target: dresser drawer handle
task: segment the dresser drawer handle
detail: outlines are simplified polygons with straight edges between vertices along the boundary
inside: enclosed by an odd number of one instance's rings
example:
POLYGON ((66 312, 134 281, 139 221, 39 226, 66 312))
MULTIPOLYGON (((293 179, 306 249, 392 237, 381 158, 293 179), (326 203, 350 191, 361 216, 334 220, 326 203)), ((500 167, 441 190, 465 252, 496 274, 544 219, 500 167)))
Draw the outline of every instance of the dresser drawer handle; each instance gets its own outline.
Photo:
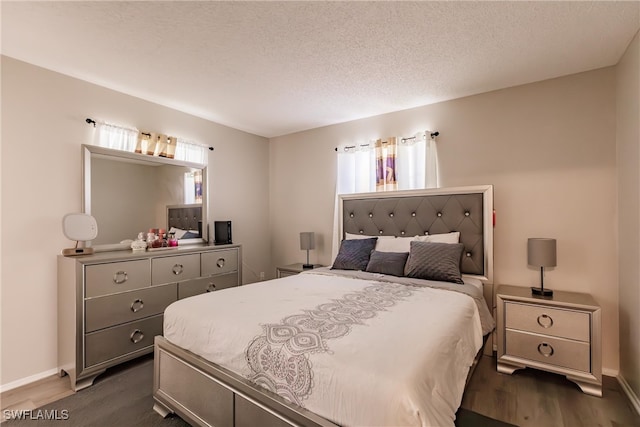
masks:
POLYGON ((134 313, 141 310, 144 306, 143 304, 143 300, 139 299, 137 299, 131 303, 130 307, 132 312, 134 312, 134 313))
POLYGON ((554 322, 552 318, 546 314, 541 314, 543 315, 538 316, 537 321, 540 326, 544 328, 548 328, 552 327, 554 322))
POLYGON ((216 265, 220 268, 223 268, 225 264, 225 259, 223 258, 219 258, 217 261, 216 265))
POLYGON ((181 264, 175 264, 172 269, 172 271, 174 275, 178 275, 182 273, 184 269, 184 266, 181 264))
POLYGON ((537 348, 539 353, 544 356, 546 357, 550 357, 554 354, 554 350, 552 346, 550 344, 546 343, 542 342, 544 343, 539 344, 537 348))
POLYGON ((214 283, 212 281, 210 284, 209 282, 208 288, 207 286, 206 292, 212 292, 216 290, 216 287, 214 283))
POLYGON ((126 272, 124 271, 119 271, 115 273, 113 277, 113 282, 116 284, 121 284, 127 281, 128 280, 128 276, 126 272))
POLYGON ((135 344, 136 344, 141 341, 144 337, 144 335, 141 330, 137 329, 135 329, 130 335, 130 340, 135 344))

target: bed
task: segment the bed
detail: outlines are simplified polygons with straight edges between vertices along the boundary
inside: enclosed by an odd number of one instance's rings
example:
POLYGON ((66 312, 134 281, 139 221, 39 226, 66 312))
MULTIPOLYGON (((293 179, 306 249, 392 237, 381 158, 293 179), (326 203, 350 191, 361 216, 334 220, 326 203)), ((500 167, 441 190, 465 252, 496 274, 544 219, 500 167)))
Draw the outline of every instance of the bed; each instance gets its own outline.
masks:
POLYGON ((154 368, 154 409, 163 416, 173 412, 195 426, 252 426, 423 425, 452 426, 472 367, 494 325, 485 297, 492 295, 493 198, 491 185, 458 188, 340 196, 340 250, 331 268, 314 269, 301 274, 185 299, 170 305, 165 312, 164 337, 156 337, 154 368))

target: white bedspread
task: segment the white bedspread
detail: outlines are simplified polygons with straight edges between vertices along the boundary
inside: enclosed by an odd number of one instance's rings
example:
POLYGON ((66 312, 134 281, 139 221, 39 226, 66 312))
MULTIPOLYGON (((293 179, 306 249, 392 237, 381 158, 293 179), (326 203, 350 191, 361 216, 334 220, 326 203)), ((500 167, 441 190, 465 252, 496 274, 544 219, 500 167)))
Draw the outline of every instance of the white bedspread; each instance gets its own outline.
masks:
POLYGON ((412 286, 309 272, 276 280, 252 284, 180 300, 166 308, 164 319, 164 335, 171 342, 241 375, 340 425, 349 426, 453 426, 455 413, 461 401, 467 374, 475 355, 482 345, 482 329, 478 308, 473 298, 463 293, 438 288, 412 286))

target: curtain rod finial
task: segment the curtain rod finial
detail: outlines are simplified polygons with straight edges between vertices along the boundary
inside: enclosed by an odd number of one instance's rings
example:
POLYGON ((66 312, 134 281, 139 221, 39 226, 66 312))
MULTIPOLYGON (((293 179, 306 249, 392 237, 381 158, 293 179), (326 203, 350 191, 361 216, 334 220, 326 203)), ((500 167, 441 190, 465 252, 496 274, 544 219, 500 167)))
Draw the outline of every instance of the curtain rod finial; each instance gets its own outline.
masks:
POLYGON ((92 124, 94 128, 95 126, 96 128, 96 121, 90 118, 86 118, 86 120, 85 120, 87 124, 92 124))

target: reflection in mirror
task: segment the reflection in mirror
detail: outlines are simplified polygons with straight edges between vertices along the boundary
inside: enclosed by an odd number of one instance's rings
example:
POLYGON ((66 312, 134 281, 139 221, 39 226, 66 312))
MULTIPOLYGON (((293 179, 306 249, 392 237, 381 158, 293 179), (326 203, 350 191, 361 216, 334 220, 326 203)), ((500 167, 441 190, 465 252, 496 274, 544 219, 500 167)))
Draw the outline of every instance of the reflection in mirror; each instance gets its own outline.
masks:
POLYGON ((102 245, 113 245, 127 239, 135 240, 139 232, 147 233, 151 229, 163 229, 170 232, 170 216, 174 217, 179 216, 180 222, 173 224, 177 237, 183 236, 179 244, 192 243, 200 243, 207 240, 206 207, 206 166, 160 157, 154 157, 99 147, 84 145, 83 149, 84 197, 83 203, 85 212, 95 217, 98 224, 98 235, 91 245, 95 247, 102 245))

